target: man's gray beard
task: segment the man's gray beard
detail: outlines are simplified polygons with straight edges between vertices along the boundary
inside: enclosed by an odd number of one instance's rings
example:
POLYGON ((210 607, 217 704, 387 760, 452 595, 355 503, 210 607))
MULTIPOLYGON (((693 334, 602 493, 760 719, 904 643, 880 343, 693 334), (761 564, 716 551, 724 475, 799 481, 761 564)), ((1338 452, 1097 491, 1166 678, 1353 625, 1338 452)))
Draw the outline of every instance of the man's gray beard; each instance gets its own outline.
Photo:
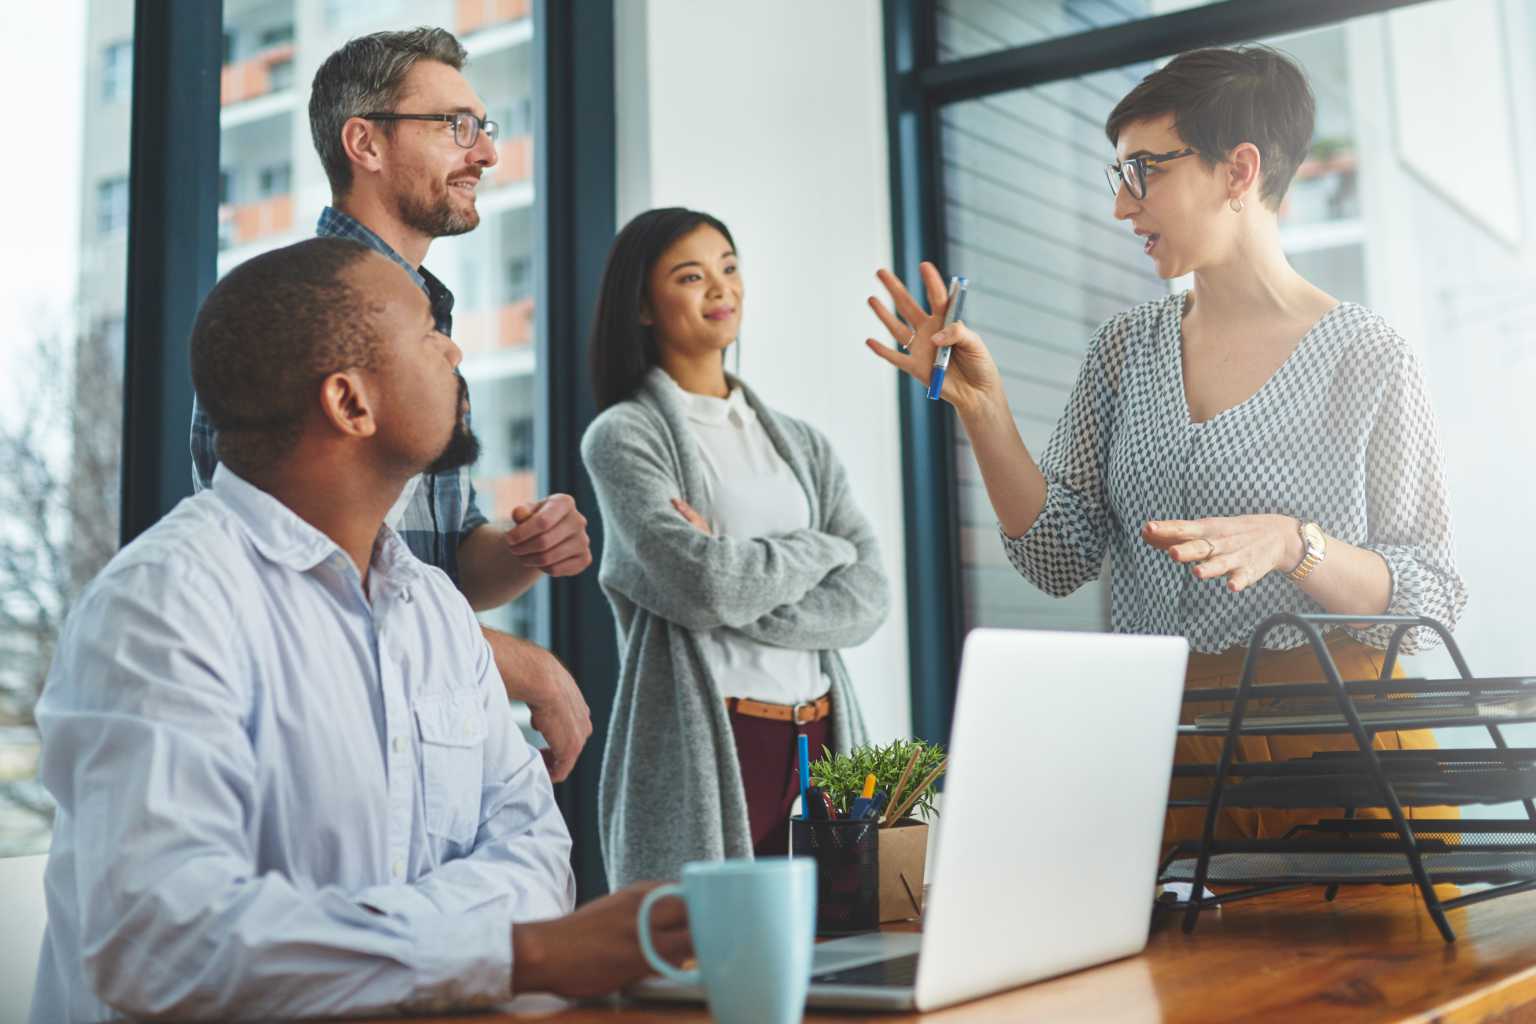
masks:
POLYGON ((399 217, 407 226, 432 238, 454 236, 469 232, 478 226, 479 215, 477 210, 472 209, 464 213, 456 212, 450 204, 450 198, 445 193, 434 203, 421 203, 414 195, 406 194, 399 197, 399 217))

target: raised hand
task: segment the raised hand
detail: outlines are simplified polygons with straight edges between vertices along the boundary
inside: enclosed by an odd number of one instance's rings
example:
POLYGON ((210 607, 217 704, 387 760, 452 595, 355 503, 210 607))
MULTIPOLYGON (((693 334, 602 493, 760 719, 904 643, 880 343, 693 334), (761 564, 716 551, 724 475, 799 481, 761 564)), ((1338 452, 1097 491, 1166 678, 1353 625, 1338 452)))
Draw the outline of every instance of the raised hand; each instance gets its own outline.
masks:
POLYGON ((991 402, 1007 405, 997 367, 981 338, 960 320, 941 331, 948 293, 943 278, 935 264, 925 261, 919 266, 930 309, 926 312, 894 274, 883 268, 876 275, 888 293, 895 312, 873 295, 867 302, 897 344, 894 350, 870 338, 865 343, 875 354, 926 386, 929 382, 936 347, 951 346, 952 354, 940 396, 964 416, 991 402))

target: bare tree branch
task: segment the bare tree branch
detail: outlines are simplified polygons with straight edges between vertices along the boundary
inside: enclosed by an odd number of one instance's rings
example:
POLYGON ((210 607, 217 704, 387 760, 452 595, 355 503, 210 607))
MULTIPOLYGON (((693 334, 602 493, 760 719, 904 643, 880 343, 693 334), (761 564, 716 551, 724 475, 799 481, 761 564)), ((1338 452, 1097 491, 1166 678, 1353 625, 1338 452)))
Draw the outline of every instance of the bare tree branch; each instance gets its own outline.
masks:
MULTIPOLYGON (((109 332, 99 327, 75 340, 72 353, 63 337, 42 337, 16 379, 26 381, 7 420, 0 420, 0 525, 0 725, 28 725, 53 655, 57 633, 79 592, 116 552, 118 528, 122 374, 121 353, 115 350, 109 332)), ((9 788, 4 795, 14 803, 21 799, 9 788)))

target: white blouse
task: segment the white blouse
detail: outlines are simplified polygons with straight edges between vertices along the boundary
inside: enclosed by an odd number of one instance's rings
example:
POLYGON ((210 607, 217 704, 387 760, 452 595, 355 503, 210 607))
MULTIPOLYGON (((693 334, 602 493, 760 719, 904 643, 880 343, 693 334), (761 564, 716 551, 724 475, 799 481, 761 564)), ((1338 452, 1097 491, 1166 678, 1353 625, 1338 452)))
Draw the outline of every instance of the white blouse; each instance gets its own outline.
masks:
MULTIPOLYGON (((811 527, 810 506, 802 486, 774 445, 738 387, 725 399, 682 392, 683 402, 704 468, 706 508, 701 508, 716 535, 738 537, 773 536, 811 527)), ((821 672, 818 652, 777 647, 760 643, 727 626, 699 633, 701 645, 722 698, 739 697, 781 704, 793 704, 817 699, 827 692, 830 685, 821 672)))

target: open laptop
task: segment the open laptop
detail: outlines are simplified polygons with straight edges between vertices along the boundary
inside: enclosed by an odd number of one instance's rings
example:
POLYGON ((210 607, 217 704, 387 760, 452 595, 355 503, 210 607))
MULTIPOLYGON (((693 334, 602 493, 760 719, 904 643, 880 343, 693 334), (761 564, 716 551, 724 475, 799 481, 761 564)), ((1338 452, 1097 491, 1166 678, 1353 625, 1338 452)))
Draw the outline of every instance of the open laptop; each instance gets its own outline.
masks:
MULTIPOLYGON (((873 933, 821 943, 815 949, 808 1006, 870 1009, 934 1009, 1138 953, 1147 941, 1187 654, 1184 638, 976 629, 965 640, 944 791, 921 933, 873 933)), ((644 999, 703 1000, 703 990, 651 978, 630 991, 644 999)))

